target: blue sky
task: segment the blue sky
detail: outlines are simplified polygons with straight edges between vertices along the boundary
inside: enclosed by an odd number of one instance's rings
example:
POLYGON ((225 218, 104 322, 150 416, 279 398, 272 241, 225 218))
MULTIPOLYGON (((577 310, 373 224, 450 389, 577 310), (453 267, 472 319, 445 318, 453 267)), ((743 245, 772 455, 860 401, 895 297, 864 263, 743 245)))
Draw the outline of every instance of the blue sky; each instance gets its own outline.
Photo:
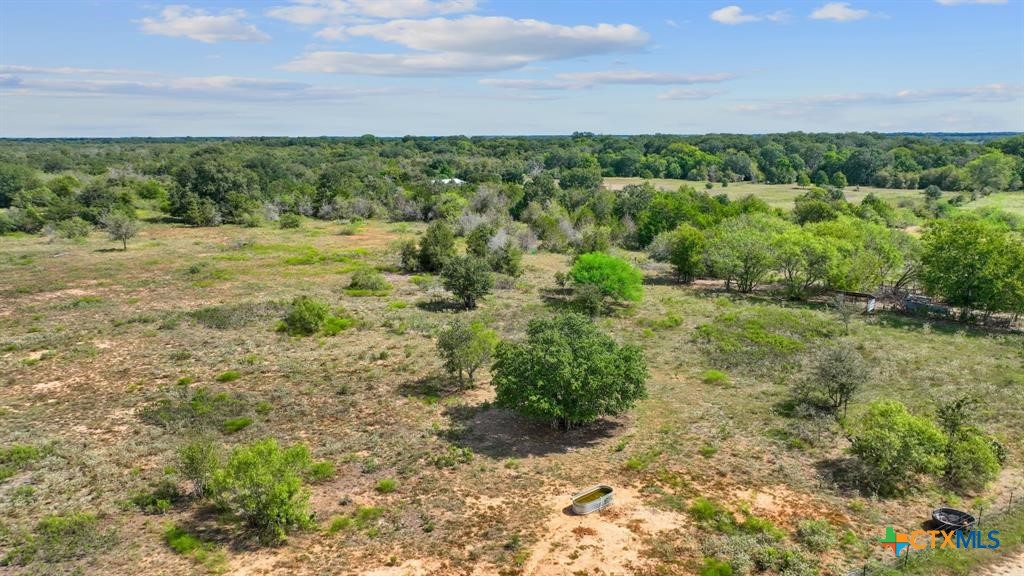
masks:
POLYGON ((580 130, 607 133, 669 133, 813 131, 1024 131, 1024 0, 970 0, 758 2, 632 2, 440 0, 276 0, 265 2, 75 2, 6 0, 0 4, 0 137, 93 136, 562 134, 580 130))

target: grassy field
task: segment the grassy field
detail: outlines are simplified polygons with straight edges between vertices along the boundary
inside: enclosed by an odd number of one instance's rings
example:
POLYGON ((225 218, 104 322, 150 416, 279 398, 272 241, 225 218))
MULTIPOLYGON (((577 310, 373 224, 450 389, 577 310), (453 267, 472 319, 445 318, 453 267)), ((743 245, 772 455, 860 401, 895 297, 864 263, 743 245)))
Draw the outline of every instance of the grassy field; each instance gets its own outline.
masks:
POLYGON ((1003 192, 987 195, 980 198, 963 206, 964 209, 976 209, 993 207, 1024 217, 1024 193, 1018 192, 1003 192))
MULTIPOLYGON (((642 345, 651 370, 648 398, 629 414, 564 434, 492 407, 488 373, 469 389, 458 389, 442 374, 433 333, 458 313, 487 321, 505 338, 522 336, 527 320, 560 307, 553 274, 568 267, 568 256, 544 253, 525 256, 525 276, 500 288, 471 314, 440 305, 447 297, 433 277, 397 274, 393 244, 422 230, 418 225, 371 222, 345 230, 337 223, 307 221, 302 229, 188 228, 150 223, 125 252, 96 232, 83 244, 28 236, 0 238, 0 437, 9 468, 0 483, 0 557, 20 553, 27 534, 34 534, 35 558, 2 568, 10 573, 239 574, 696 574, 706 554, 739 541, 722 536, 690 509, 720 506, 733 518, 771 522, 783 547, 798 549, 796 527, 804 519, 826 519, 837 537, 829 550, 801 552, 821 565, 811 573, 836 574, 885 557, 877 542, 887 525, 914 530, 937 505, 1005 507, 1011 491, 1024 498, 1019 462, 1024 454, 1024 339, 894 316, 857 317, 844 337, 838 320, 820 307, 723 293, 716 284, 676 285, 660 266, 644 264, 647 286, 643 303, 597 322, 618 339, 642 345), (850 406, 852 419, 871 398, 897 398, 919 413, 933 413, 938 400, 972 389, 984 398, 976 423, 1003 439, 1011 458, 999 481, 986 492, 959 497, 933 485, 904 499, 880 500, 844 482, 846 439, 826 425, 784 417, 788 385, 804 376, 808 350, 845 337, 853 341, 871 364, 875 378, 850 406), (165 482, 185 487, 174 471, 176 451, 189 437, 176 428, 154 425, 146 409, 196 386, 237 399, 231 424, 211 431, 227 447, 272 435, 285 444, 306 442, 315 459, 334 462, 336 475, 311 487, 318 529, 292 535, 284 547, 261 548, 215 512, 186 498, 154 510, 144 497, 165 482), (301 294, 323 298, 356 325, 334 336, 290 337, 274 330, 284 303, 301 294), (566 513, 570 494, 597 482, 614 486, 616 504, 603 512, 579 518, 566 513), (353 271, 370 266, 384 270, 393 290, 385 296, 355 297, 344 292, 353 271), (40 521, 46 514, 78 514, 76 537, 52 551, 40 521)), ((777 204, 799 192, 788 187, 763 187, 777 204)), ((972 559, 964 562, 996 562, 1012 551, 1009 547, 972 559)), ((963 573, 958 564, 941 564, 933 573, 963 573)), ((739 196, 756 190, 736 185, 726 190, 739 196)))
MULTIPOLYGON (((730 199, 737 199, 750 195, 761 198, 771 206, 786 209, 792 209, 794 199, 808 190, 793 184, 768 184, 745 182, 737 182, 724 188, 718 183, 709 191, 714 194, 726 193, 730 199)), ((844 190, 847 200, 857 202, 872 193, 895 204, 902 199, 920 198, 921 194, 919 190, 888 189, 863 186, 851 186, 844 190)), ((684 184, 703 191, 706 183, 674 179, 651 179, 647 181, 660 190, 674 190, 684 184)), ((645 182, 643 178, 605 177, 604 184, 608 189, 617 190, 627 185, 645 182)))

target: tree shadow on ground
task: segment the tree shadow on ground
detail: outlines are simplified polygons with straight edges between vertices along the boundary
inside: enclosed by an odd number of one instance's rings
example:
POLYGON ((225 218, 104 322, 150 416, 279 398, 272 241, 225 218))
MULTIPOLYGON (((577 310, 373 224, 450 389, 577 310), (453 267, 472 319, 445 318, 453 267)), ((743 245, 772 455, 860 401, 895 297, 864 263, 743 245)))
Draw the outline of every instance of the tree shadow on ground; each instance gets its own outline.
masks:
POLYGON ((174 525, 204 542, 223 546, 233 553, 237 553, 278 547, 284 543, 272 543, 262 542, 254 531, 246 527, 240 519, 233 519, 227 522, 224 513, 212 504, 199 502, 192 515, 182 516, 174 525))
POLYGON ((450 377, 444 374, 434 373, 410 382, 404 382, 397 387, 397 392, 404 397, 416 398, 431 403, 438 401, 443 397, 452 396, 465 391, 471 386, 467 383, 461 386, 456 378, 450 377))
POLYGON ((653 275, 645 275, 643 279, 643 284, 646 286, 686 286, 686 284, 680 282, 674 274, 670 273, 660 273, 653 275))
POLYGON ((839 492, 864 496, 872 496, 873 492, 865 481, 863 468, 855 458, 851 457, 840 456, 821 459, 815 463, 815 468, 823 482, 835 486, 839 492))
POLYGON ((458 444, 471 448, 475 452, 495 458, 518 458, 565 453, 597 445, 606 439, 614 437, 624 426, 623 420, 607 418, 567 431, 552 428, 549 424, 527 419, 511 411, 485 404, 477 406, 451 406, 444 412, 459 427, 458 444))

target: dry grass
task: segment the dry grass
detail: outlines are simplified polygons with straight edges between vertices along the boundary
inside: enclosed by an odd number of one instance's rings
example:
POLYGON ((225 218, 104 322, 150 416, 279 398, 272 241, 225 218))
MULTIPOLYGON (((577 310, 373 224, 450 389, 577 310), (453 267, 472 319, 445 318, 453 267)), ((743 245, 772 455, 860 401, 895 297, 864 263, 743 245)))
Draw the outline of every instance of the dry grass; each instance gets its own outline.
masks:
MULTIPOLYGON (((0 555, 11 545, 4 531, 29 531, 45 514, 95 513, 104 529, 117 531, 117 544, 56 567, 92 573, 202 573, 208 567, 167 547, 165 533, 170 522, 226 554, 223 564, 231 573, 552 574, 593 568, 593 550, 604 550, 603 570, 625 573, 688 573, 701 562, 697 545, 667 546, 667 542, 696 542, 705 536, 684 511, 698 494, 763 517, 790 533, 805 518, 826 518, 866 542, 824 555, 826 573, 853 559, 882 552, 870 543, 886 523, 911 528, 944 493, 935 488, 904 501, 877 501, 836 483, 830 467, 842 455, 843 439, 812 446, 792 442, 791 422, 779 414, 787 383, 800 376, 799 360, 768 372, 744 366, 729 368, 727 381, 705 380, 706 370, 722 369, 695 336, 697 327, 726 313, 778 305, 662 282, 650 283, 643 304, 598 322, 618 338, 644 346, 652 371, 649 397, 628 415, 564 434, 490 407, 489 375, 474 389, 457 391, 443 378, 431 334, 456 311, 429 304, 444 295, 427 283, 394 272, 392 244, 408 233, 388 223, 370 222, 352 235, 340 235, 336 224, 312 222, 298 230, 148 226, 126 252, 112 252, 98 233, 81 245, 28 237, 0 239, 0 434, 5 443, 39 446, 42 454, 0 484, 0 555), (267 436, 309 445, 315 459, 334 462, 337 474, 313 487, 312 505, 323 530, 294 535, 284 547, 264 550, 197 503, 183 499, 162 517, 125 505, 129 495, 151 489, 167 476, 186 434, 144 422, 140 414, 182 380, 242 399, 253 424, 217 440, 228 446, 267 436), (303 294, 319 298, 358 320, 358 326, 329 337, 293 338, 276 331, 275 305, 303 294), (563 515, 569 494, 600 481, 623 494, 617 505, 584 519, 563 515), (354 269, 380 267, 394 289, 385 297, 353 297, 344 293, 354 269), (238 379, 218 383, 216 375, 237 370, 238 379), (394 492, 375 489, 386 478, 396 481, 394 492)), ((980 391, 987 401, 978 423, 1001 436, 1020 463, 1024 380, 1020 336, 990 335, 895 318, 856 319, 851 338, 861 345, 878 378, 855 402, 895 395, 919 411, 932 412, 937 400, 965 387, 980 391)), ((526 275, 516 286, 485 299, 472 315, 490 322, 504 338, 520 335, 530 316, 551 312, 552 273, 568 266, 565 255, 539 254, 525 257, 526 275)), ((647 271, 652 279, 668 272, 657 268, 647 271)))

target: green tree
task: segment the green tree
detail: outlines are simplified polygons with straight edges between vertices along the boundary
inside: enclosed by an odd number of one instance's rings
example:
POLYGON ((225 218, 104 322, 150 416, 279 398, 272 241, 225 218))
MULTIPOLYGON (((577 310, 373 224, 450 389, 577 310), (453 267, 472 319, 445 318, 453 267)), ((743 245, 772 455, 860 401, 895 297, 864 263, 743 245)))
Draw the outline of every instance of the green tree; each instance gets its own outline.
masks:
POLYGON ((869 404, 865 413, 854 421, 850 434, 852 444, 850 450, 865 466, 869 485, 883 495, 893 495, 907 491, 917 474, 937 474, 945 468, 946 438, 940 429, 928 419, 912 415, 902 403, 892 400, 879 400, 869 404))
POLYGON ((551 318, 537 318, 530 321, 525 342, 505 341, 498 344, 492 370, 498 405, 521 413, 532 418, 548 421, 565 430, 577 425, 591 422, 604 415, 614 415, 630 408, 645 395, 648 373, 641 349, 634 345, 619 345, 584 316, 576 314, 566 314, 551 318))
POLYGON ((846 177, 843 172, 837 171, 832 176, 830 180, 832 185, 840 189, 844 188, 848 186, 848 182, 846 177))
POLYGON ((181 448, 178 455, 179 459, 178 470, 185 479, 189 480, 193 488, 193 494, 198 497, 203 497, 216 471, 220 467, 221 456, 217 447, 210 439, 200 438, 191 441, 181 448))
POLYGON ((817 283, 826 281, 830 269, 837 256, 836 251, 828 239, 819 237, 800 227, 790 227, 774 238, 774 248, 777 268, 782 275, 787 291, 791 298, 804 298, 811 287, 817 283))
POLYGON ((994 151, 975 158, 964 166, 972 187, 975 192, 983 194, 1002 191, 1008 188, 1013 175, 1014 165, 1013 158, 998 151, 994 151))
POLYGON ((668 260, 672 266, 678 279, 685 283, 690 283, 702 271, 705 246, 705 237, 703 233, 692 225, 683 223, 672 232, 669 238, 669 253, 668 260))
POLYGON ((457 319, 443 328, 438 334, 437 347, 447 372, 457 377, 460 385, 463 381, 464 373, 471 385, 477 370, 491 360, 497 343, 497 334, 480 321, 470 323, 461 319, 457 319))
POLYGON ((426 272, 439 272, 455 254, 455 234, 446 220, 435 220, 428 227, 419 243, 418 262, 420 270, 426 272))
POLYGON ((976 396, 965 394, 943 403, 939 406, 938 413, 939 422, 947 436, 947 448, 946 452, 947 464, 945 473, 946 481, 957 490, 980 490, 997 477, 1001 467, 1001 455, 994 440, 972 425, 973 412, 980 404, 976 396))
POLYGON ((308 448, 300 443, 283 449, 273 438, 257 441, 234 449, 227 460, 226 464, 214 473, 210 482, 209 492, 214 502, 221 508, 234 514, 256 531, 261 540, 268 542, 277 542, 284 539, 288 531, 309 527, 312 523, 312 515, 309 508, 309 492, 303 485, 302 477, 312 464, 308 448))
POLYGON ((775 238, 784 231, 785 225, 784 221, 762 214, 746 214, 727 219, 711 230, 707 243, 707 257, 714 275, 725 280, 727 290, 735 283, 740 292, 751 292, 776 265, 775 238))
POLYGON ((40 187, 42 183, 34 170, 27 166, 13 163, 3 162, 0 165, 0 208, 10 207, 17 193, 23 190, 28 190, 40 187))
POLYGON ((449 258, 441 273, 444 287, 458 297, 465 308, 470 309, 476 308, 477 300, 492 291, 494 280, 490 267, 487 260, 469 254, 449 258))
POLYGON ((569 272, 569 276, 576 287, 590 287, 596 289, 603 299, 610 299, 616 301, 641 301, 643 294, 643 273, 625 260, 602 252, 593 252, 579 256, 569 272))
POLYGON ((941 297, 951 305, 961 307, 963 318, 968 318, 973 310, 979 309, 988 314, 999 311, 1021 311, 1024 300, 1024 251, 1019 240, 1014 239, 1006 230, 988 221, 976 218, 959 217, 933 221, 923 235, 920 277, 928 293, 941 297))
POLYGON ((117 211, 109 213, 103 217, 101 222, 108 234, 111 240, 117 241, 121 241, 123 245, 123 250, 127 250, 127 241, 133 238, 138 234, 140 227, 138 220, 128 214, 117 211))

